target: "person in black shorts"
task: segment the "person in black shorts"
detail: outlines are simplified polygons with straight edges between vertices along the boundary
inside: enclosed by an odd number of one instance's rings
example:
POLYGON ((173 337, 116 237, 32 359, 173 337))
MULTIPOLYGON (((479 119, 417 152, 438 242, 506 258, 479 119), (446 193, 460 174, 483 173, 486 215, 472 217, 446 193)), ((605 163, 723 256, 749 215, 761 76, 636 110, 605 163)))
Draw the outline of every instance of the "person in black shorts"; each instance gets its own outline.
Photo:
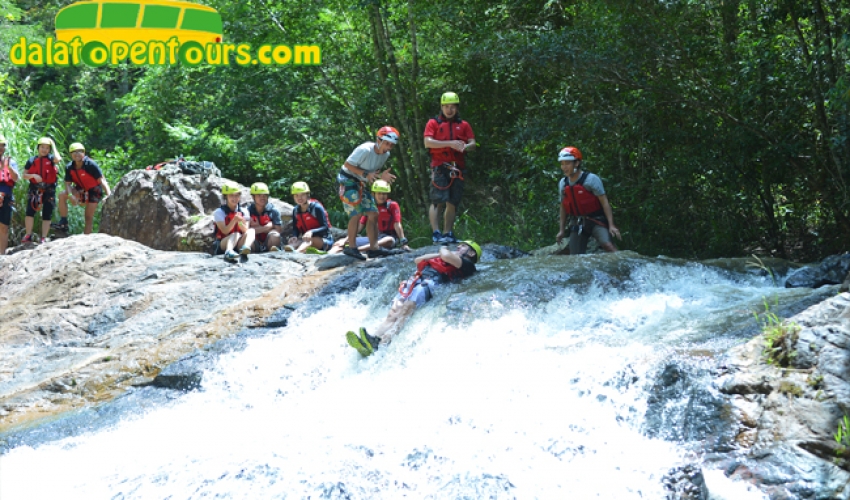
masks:
POLYGON ((85 207, 85 223, 84 234, 90 234, 93 230, 93 220, 99 202, 104 201, 112 194, 107 181, 97 163, 86 155, 84 145, 78 142, 72 144, 69 149, 72 159, 66 166, 64 179, 66 188, 59 196, 59 205, 60 221, 50 226, 57 230, 68 231, 68 203, 69 197, 72 204, 85 207))
POLYGON ((17 163, 14 159, 6 155, 7 140, 4 136, 0 135, 0 255, 4 255, 8 245, 9 228, 11 224, 12 209, 13 203, 13 188, 20 176, 17 163))
POLYGON ((38 155, 32 157, 25 163, 23 178, 30 181, 25 214, 25 234, 20 243, 34 243, 33 227, 35 214, 41 212, 42 219, 41 234, 41 242, 45 241, 50 230, 55 200, 55 193, 58 176, 58 165, 62 160, 52 139, 45 136, 38 141, 38 155))

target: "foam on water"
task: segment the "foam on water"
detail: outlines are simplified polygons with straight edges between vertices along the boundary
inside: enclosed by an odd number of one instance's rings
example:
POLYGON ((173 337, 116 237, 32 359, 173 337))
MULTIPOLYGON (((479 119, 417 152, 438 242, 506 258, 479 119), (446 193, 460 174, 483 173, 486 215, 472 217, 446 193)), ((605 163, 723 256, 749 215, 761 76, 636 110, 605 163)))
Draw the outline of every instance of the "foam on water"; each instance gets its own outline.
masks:
POLYGON ((420 311, 391 345, 365 360, 346 345, 343 333, 362 324, 375 325, 387 309, 369 305, 362 291, 335 299, 335 304, 307 317, 294 313, 287 327, 250 342, 245 350, 223 356, 215 370, 205 375, 202 390, 188 394, 171 404, 141 415, 129 415, 113 428, 32 448, 23 445, 0 457, 0 499, 29 498, 340 498, 665 498, 659 478, 686 453, 679 444, 644 437, 640 430, 646 408, 646 381, 677 346, 711 338, 713 323, 750 304, 758 304, 765 293, 785 293, 780 289, 765 290, 763 283, 738 283, 700 266, 673 268, 655 263, 639 270, 640 289, 632 292, 593 287, 582 294, 567 287, 538 307, 506 308, 508 291, 469 292, 468 306, 487 312, 460 324, 447 314, 445 297, 420 311))

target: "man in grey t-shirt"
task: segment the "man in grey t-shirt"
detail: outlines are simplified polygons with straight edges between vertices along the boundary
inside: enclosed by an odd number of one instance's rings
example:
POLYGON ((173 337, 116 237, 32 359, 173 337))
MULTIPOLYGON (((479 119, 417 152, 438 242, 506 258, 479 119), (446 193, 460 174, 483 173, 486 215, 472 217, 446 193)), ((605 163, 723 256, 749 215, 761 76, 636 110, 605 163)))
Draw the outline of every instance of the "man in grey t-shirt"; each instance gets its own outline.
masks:
POLYGON ((594 238, 605 251, 612 252, 617 250, 610 238, 612 234, 621 240, 620 232, 613 222, 612 211, 601 180, 596 174, 581 171, 582 156, 577 147, 565 147, 559 154, 559 160, 564 175, 559 184, 560 216, 560 230, 556 237, 559 244, 565 235, 566 222, 569 215, 571 220, 569 246, 571 255, 582 254, 586 252, 588 242, 590 237, 594 238))
POLYGON ((369 257, 379 257, 389 255, 387 251, 377 246, 377 223, 378 207, 368 185, 380 178, 390 184, 397 178, 388 170, 380 171, 389 157, 389 152, 398 141, 401 134, 394 128, 387 125, 377 131, 377 142, 367 142, 360 145, 351 153, 338 173, 339 193, 345 212, 350 218, 348 225, 348 240, 352 245, 345 247, 342 253, 361 260, 366 259, 353 244, 356 240, 360 217, 365 215, 367 219, 366 229, 370 244, 369 257))
POLYGON ((13 200, 13 187, 18 180, 20 175, 16 161, 10 157, 5 156, 7 144, 7 140, 4 136, 0 135, 0 255, 4 255, 8 245, 9 226, 10 228, 13 200))

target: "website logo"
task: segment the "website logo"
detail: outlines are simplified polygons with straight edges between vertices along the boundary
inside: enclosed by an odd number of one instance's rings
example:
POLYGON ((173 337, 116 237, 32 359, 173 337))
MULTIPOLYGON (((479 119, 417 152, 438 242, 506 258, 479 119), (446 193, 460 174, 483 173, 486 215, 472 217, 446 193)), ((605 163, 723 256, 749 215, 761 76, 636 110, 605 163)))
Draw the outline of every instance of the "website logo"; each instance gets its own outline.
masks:
POLYGON ((197 66, 203 64, 218 66, 236 65, 321 65, 321 49, 315 45, 262 45, 255 51, 250 44, 224 43, 223 38, 223 24, 220 14, 212 7, 179 0, 87 0, 68 5, 57 12, 55 20, 56 38, 48 38, 42 43, 21 37, 10 49, 10 61, 17 66, 66 66, 84 64, 95 67, 127 63, 140 66, 175 65, 197 66))

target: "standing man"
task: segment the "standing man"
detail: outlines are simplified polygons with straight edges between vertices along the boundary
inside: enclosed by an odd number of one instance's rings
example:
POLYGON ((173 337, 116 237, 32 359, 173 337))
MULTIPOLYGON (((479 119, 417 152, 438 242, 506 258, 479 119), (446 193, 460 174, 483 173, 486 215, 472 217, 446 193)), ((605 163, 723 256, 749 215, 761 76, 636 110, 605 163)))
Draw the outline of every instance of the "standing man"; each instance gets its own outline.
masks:
POLYGON ((430 191, 431 204, 429 212, 429 219, 433 231, 432 238, 433 243, 457 243, 453 230, 457 208, 462 198, 465 168, 465 154, 475 148, 475 137, 470 125, 460 118, 458 110, 459 98, 455 92, 445 92, 441 98, 441 111, 439 115, 429 120, 424 131, 424 144, 431 156, 432 181, 430 191), (439 231, 439 213, 444 205, 443 232, 439 231))
POLYGON ((86 155, 84 145, 78 142, 72 144, 69 148, 72 160, 66 165, 64 178, 65 189, 59 196, 59 207, 60 219, 58 223, 50 224, 53 229, 68 232, 68 200, 70 196, 72 205, 85 207, 85 223, 84 234, 90 234, 93 230, 93 219, 99 202, 104 201, 112 194, 107 181, 97 163, 86 155))
POLYGON ((388 170, 380 171, 389 157, 389 152, 398 141, 400 136, 399 132, 391 126, 385 126, 377 131, 377 142, 367 142, 360 145, 351 153, 338 173, 339 193, 345 212, 350 218, 347 229, 349 246, 344 248, 343 254, 362 260, 367 260, 358 250, 355 245, 360 216, 366 215, 367 219, 366 227, 369 244, 368 255, 370 258, 388 256, 387 251, 377 246, 377 221, 378 211, 375 200, 367 186, 379 178, 390 184, 397 178, 388 170))
POLYGON ((556 237, 559 245, 565 235, 567 215, 571 217, 569 245, 571 255, 585 254, 590 236, 594 238, 605 251, 612 252, 618 251, 611 239, 611 234, 621 239, 620 232, 614 224, 611 208, 601 180, 596 174, 581 171, 582 155, 578 148, 570 146, 561 150, 558 157, 564 176, 559 183, 560 211, 560 230, 556 237))
POLYGON ((41 211, 42 218, 41 237, 41 243, 45 240, 50 230, 51 222, 55 201, 55 193, 58 176, 58 165, 62 160, 52 139, 45 136, 39 140, 37 148, 38 154, 30 158, 25 165, 23 178, 30 181, 27 204, 25 215, 25 234, 20 243, 33 243, 33 233, 34 217, 37 212, 41 211))
POLYGON ((13 188, 19 177, 18 165, 15 160, 6 155, 7 140, 4 136, 0 135, 0 255, 4 255, 8 245, 8 238, 11 221, 13 201, 13 188))

